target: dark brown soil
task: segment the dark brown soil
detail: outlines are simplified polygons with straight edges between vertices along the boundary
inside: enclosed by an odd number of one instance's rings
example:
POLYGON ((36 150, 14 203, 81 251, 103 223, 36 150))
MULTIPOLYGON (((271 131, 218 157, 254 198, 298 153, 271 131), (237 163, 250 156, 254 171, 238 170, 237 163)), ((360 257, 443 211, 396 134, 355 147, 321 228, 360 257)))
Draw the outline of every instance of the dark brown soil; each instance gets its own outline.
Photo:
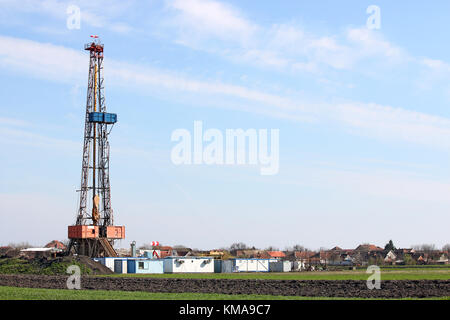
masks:
MULTIPOLYGON (((183 292, 204 293, 278 295, 288 296, 333 297, 396 298, 417 297, 421 298, 426 297, 450 296, 450 280, 402 280, 382 281, 380 290, 374 289, 369 291, 365 281, 347 280, 328 281, 324 280, 249 280, 227 279, 182 279, 126 278, 83 276, 81 282, 82 289, 97 290, 137 291, 179 293, 183 292)), ((65 289, 68 276, 18 275, 0 275, 0 286, 8 286, 57 289, 65 289)))

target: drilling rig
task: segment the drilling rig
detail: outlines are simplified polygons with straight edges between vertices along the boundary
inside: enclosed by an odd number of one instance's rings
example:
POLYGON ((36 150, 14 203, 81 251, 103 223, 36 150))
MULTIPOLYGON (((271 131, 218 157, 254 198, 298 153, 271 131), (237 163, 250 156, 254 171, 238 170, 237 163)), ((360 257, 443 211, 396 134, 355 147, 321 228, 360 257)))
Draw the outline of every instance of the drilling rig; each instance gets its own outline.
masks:
POLYGON ((103 64, 104 46, 96 35, 90 37, 94 39, 83 48, 90 53, 90 58, 87 94, 81 179, 81 187, 79 191, 79 202, 76 224, 68 227, 68 236, 70 240, 68 252, 91 257, 114 257, 118 255, 113 247, 115 239, 125 239, 125 226, 114 226, 113 213, 111 206, 111 198, 109 174, 110 152, 108 137, 113 126, 117 121, 117 114, 107 113, 104 94, 103 64))

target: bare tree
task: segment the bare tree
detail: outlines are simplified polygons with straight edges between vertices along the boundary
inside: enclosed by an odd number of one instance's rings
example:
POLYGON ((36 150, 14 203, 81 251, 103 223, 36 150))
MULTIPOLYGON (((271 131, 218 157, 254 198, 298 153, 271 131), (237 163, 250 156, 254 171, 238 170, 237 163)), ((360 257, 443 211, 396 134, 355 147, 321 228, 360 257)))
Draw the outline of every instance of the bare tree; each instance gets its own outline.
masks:
POLYGON ((28 242, 21 242, 19 243, 9 243, 8 246, 16 249, 23 249, 33 247, 33 245, 32 245, 28 242))
POLYGON ((297 244, 293 246, 293 251, 297 251, 304 252, 309 251, 308 249, 301 245, 297 244))
POLYGON ((183 245, 174 245, 173 248, 176 249, 184 249, 189 248, 187 246, 183 245))
POLYGON ((274 246, 270 246, 265 249, 267 251, 279 251, 279 248, 278 248, 274 246))
POLYGON ((230 252, 232 250, 243 250, 248 249, 248 247, 245 243, 241 242, 237 243, 233 243, 229 248, 230 252))
POLYGON ((416 245, 412 246, 413 249, 417 251, 430 252, 431 252, 437 249, 436 248, 434 244, 423 244, 419 245, 416 245))
POLYGON ((297 244, 291 247, 285 247, 285 251, 295 251, 304 252, 309 250, 304 247, 304 246, 297 244))
POLYGON ((430 252, 436 250, 436 248, 434 244, 423 244, 421 247, 421 249, 425 252, 430 252))
POLYGON ((446 251, 449 252, 450 250, 450 244, 447 244, 442 247, 442 251, 446 251))
POLYGON ((143 250, 151 250, 153 247, 151 244, 145 243, 138 248, 138 249, 143 250))
POLYGON ((435 258, 434 255, 436 248, 434 244, 423 244, 421 245, 417 245, 412 247, 417 251, 423 252, 426 260, 428 262, 434 259, 435 258))

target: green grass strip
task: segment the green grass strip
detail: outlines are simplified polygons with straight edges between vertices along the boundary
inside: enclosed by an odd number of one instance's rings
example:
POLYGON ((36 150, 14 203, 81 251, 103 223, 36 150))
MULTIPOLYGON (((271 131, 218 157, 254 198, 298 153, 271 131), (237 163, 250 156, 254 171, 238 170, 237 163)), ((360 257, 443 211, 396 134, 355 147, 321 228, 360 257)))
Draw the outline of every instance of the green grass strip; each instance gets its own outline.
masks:
MULTIPOLYGON (((356 298, 312 297, 284 296, 260 295, 238 295, 216 294, 190 293, 160 293, 138 292, 116 291, 94 290, 78 290, 56 289, 21 288, 15 287, 8 287, 0 286, 0 300, 400 300, 398 299, 356 298)), ((400 299, 403 300, 450 300, 450 297, 439 297, 435 298, 418 299, 412 298, 400 299)))
MULTIPOLYGON (((120 277, 137 277, 160 278, 204 279, 255 279, 278 280, 367 280, 370 275, 360 270, 354 271, 328 271, 306 272, 274 273, 213 273, 209 274, 205 273, 163 274, 115 274, 107 276, 120 277)), ((381 280, 450 280, 450 269, 439 270, 435 269, 391 269, 389 270, 381 270, 381 280)))

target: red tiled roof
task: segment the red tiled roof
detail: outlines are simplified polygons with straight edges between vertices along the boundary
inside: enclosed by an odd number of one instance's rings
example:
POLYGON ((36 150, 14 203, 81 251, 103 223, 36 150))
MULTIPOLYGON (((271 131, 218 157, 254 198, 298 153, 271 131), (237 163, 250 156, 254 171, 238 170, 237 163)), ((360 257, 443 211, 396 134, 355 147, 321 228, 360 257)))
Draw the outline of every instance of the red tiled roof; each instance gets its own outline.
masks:
POLYGON ((381 251, 384 249, 375 245, 369 244, 361 244, 363 245, 359 245, 355 250, 370 251, 381 251))
POLYGON ((287 256, 281 251, 267 251, 268 255, 269 255, 274 258, 279 258, 287 256))
POLYGON ((66 249, 66 247, 62 242, 55 240, 52 241, 45 245, 45 248, 51 248, 66 249))
POLYGON ((329 259, 333 254, 333 252, 327 251, 320 251, 320 258, 323 259, 329 259))

